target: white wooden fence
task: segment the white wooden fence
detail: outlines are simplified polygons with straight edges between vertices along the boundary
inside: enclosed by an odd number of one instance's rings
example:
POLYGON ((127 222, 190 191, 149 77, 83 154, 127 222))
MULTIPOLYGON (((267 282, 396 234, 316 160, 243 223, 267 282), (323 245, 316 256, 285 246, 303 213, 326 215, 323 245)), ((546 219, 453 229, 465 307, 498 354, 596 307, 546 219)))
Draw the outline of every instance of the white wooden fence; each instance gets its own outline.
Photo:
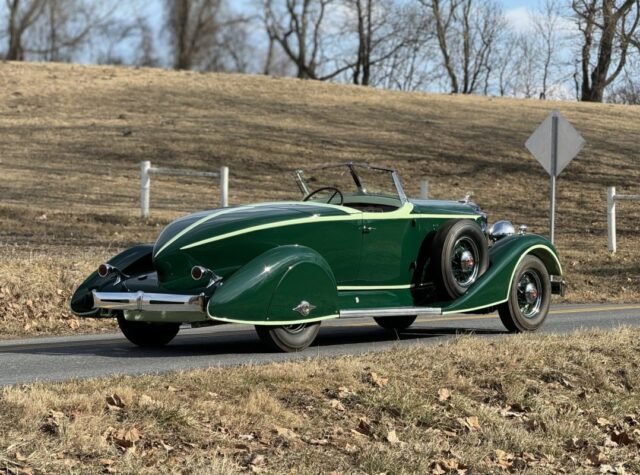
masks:
POLYGON ((181 176, 204 177, 220 178, 220 207, 228 207, 229 173, 229 168, 225 166, 221 167, 219 172, 205 172, 192 170, 176 169, 160 167, 152 167, 150 161, 143 161, 141 164, 141 176, 140 199, 141 215, 144 219, 150 215, 150 197, 151 175, 164 175, 181 176))
POLYGON ((607 210, 608 232, 608 247, 609 251, 615 253, 617 249, 616 234, 616 201, 640 201, 640 195, 620 195, 616 194, 616 187, 609 187, 607 190, 607 210))
POLYGON ((420 198, 423 199, 428 199, 429 195, 429 187, 428 180, 423 178, 420 182, 420 198))

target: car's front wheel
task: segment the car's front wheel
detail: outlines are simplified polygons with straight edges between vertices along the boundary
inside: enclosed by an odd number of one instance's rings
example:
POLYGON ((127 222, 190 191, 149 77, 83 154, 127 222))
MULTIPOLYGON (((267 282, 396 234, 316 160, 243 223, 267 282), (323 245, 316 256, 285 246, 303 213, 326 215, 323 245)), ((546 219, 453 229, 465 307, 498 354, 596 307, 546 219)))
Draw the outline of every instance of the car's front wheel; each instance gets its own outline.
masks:
POLYGON ((268 326, 256 325, 256 330, 259 337, 270 349, 277 351, 294 352, 303 350, 312 344, 318 334, 320 327, 320 322, 305 323, 282 326, 268 326))
POLYGON ((398 316, 396 317, 374 317, 375 322, 384 329, 388 331, 401 331, 405 330, 411 326, 414 322, 418 316, 398 316))
POLYGON ((551 284, 549 274, 543 262, 535 256, 528 255, 523 259, 515 271, 507 302, 499 306, 498 312, 503 325, 511 332, 516 333, 536 330, 542 325, 548 314, 551 298, 551 284))
POLYGON ((160 347, 169 343, 178 333, 180 326, 178 323, 156 323, 127 321, 121 313, 117 318, 119 327, 126 338, 132 343, 141 347, 160 347))

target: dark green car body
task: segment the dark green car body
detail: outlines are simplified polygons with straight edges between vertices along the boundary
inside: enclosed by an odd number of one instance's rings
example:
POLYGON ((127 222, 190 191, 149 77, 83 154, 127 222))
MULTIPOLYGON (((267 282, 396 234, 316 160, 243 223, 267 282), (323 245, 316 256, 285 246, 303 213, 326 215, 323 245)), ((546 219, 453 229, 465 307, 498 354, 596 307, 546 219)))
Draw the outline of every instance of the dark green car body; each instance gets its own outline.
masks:
POLYGON ((375 203, 365 206, 328 204, 316 201, 264 203, 212 210, 187 216, 167 225, 154 244, 134 247, 112 258, 108 264, 117 271, 101 276, 96 271, 77 289, 70 306, 77 315, 92 317, 113 316, 113 309, 122 309, 127 319, 132 321, 200 323, 209 322, 245 323, 259 325, 288 325, 344 317, 387 315, 440 314, 487 311, 507 301, 517 265, 526 255, 534 255, 544 263, 550 275, 562 278, 562 270, 556 249, 546 238, 533 234, 515 234, 504 237, 489 248, 489 266, 460 297, 446 297, 437 289, 433 255, 433 238, 442 226, 454 220, 470 220, 487 230, 486 215, 474 204, 465 202, 406 199, 402 193, 395 208, 375 203), (197 267, 207 271, 207 278, 195 280, 191 272, 197 267), (184 307, 168 304, 171 299, 180 301, 184 307))

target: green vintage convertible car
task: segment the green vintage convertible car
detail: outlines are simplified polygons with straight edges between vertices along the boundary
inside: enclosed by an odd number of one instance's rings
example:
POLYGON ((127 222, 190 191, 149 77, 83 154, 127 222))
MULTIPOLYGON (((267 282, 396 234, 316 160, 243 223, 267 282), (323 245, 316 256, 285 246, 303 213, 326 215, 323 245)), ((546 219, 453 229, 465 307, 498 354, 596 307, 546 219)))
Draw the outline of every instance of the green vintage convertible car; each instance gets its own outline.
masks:
POLYGON ((563 293, 562 267, 553 244, 539 235, 516 232, 509 221, 498 221, 489 230, 486 215, 472 202, 408 199, 397 174, 390 169, 350 163, 295 172, 295 178, 303 196, 303 200, 253 204, 192 214, 168 224, 154 244, 134 246, 100 265, 76 291, 70 304, 74 314, 85 317, 115 317, 128 340, 140 346, 161 346, 172 340, 184 322, 196 326, 226 323, 254 324, 260 338, 276 350, 299 351, 313 343, 323 320, 370 317, 386 330, 405 331, 419 315, 445 315, 457 313, 484 313, 496 310, 509 332, 536 331, 547 317, 552 293, 563 293))

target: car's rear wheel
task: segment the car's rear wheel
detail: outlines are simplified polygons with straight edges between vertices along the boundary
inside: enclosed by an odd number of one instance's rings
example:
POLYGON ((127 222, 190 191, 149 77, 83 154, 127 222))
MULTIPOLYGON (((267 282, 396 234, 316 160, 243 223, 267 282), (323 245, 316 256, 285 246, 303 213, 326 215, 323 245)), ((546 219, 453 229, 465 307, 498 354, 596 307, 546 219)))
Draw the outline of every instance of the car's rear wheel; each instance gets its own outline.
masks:
POLYGON ((386 330, 391 331, 401 331, 405 330, 411 326, 414 322, 418 316, 399 316, 393 317, 374 317, 375 322, 381 327, 386 330))
POLYGON ((431 260, 435 265, 434 272, 437 285, 444 297, 454 299, 462 296, 473 283, 488 269, 489 261, 488 243, 480 226, 472 220, 466 219, 447 222, 439 229, 434 238, 433 245, 433 252, 431 260))
POLYGON ((123 315, 119 314, 117 318, 119 327, 126 338, 132 343, 141 347, 160 347, 166 345, 176 336, 179 331, 180 325, 177 323, 158 323, 127 321, 123 315))
POLYGON ((542 325, 548 314, 551 298, 551 284, 549 274, 541 260, 534 256, 525 256, 517 268, 509 292, 508 300, 498 308, 500 318, 504 326, 511 332, 516 333, 536 330, 542 325))
POLYGON ((320 328, 320 322, 305 323, 282 326, 268 326, 256 325, 256 331, 260 339, 271 349, 276 351, 291 352, 301 351, 311 345, 317 336, 320 328))

